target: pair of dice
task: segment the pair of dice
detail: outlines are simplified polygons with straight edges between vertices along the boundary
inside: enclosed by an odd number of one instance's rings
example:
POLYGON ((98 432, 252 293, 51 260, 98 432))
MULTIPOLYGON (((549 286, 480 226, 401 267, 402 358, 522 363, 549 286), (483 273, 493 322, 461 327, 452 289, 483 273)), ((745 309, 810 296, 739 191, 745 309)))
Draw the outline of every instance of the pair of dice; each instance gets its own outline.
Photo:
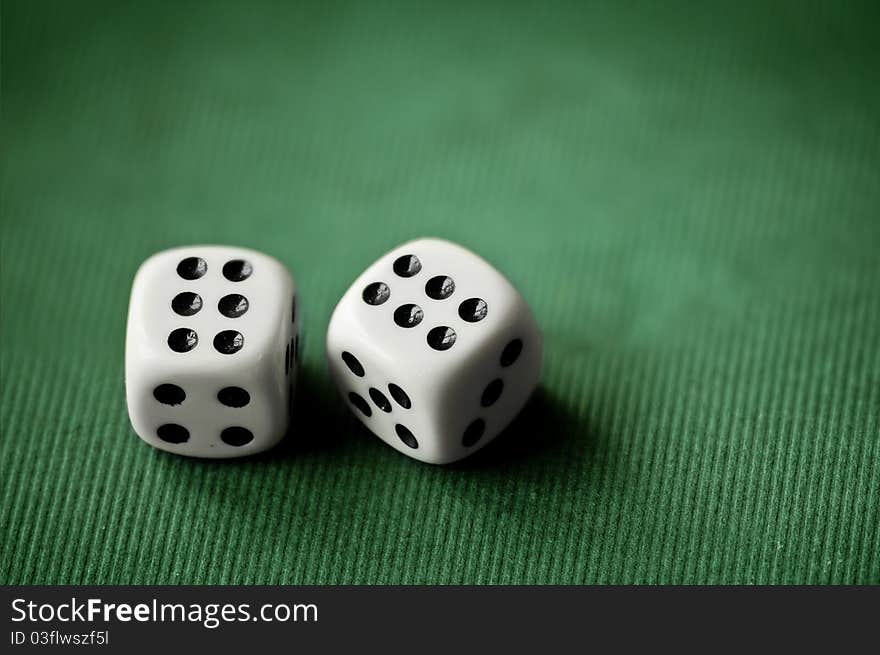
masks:
MULTIPOLYGON (((486 445, 514 419, 537 384, 542 362, 542 336, 528 304, 505 277, 479 256, 453 243, 437 239, 419 239, 396 248, 372 264, 344 294, 332 316, 325 340, 331 376, 356 416, 376 435, 400 452, 421 461, 438 464, 459 460, 486 445)), ((130 419, 137 434, 154 447, 189 456, 223 458, 252 454, 274 446, 288 431, 300 353, 300 323, 295 282, 285 267, 275 259, 252 250, 215 246, 194 246, 163 251, 146 260, 135 276, 129 310, 126 344, 126 392, 130 419)))

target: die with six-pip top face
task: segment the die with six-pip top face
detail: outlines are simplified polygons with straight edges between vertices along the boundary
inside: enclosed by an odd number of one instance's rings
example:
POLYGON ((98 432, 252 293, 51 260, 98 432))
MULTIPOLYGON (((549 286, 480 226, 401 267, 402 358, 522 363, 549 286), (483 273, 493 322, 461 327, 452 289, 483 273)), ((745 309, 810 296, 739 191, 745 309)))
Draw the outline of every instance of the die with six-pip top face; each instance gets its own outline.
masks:
POLYGON ((376 261, 350 287, 334 310, 327 333, 327 355, 333 379, 355 414, 375 435, 397 450, 425 462, 440 464, 458 460, 483 447, 502 431, 519 412, 537 384, 542 362, 542 335, 528 305, 512 284, 486 261, 465 248, 441 239, 421 239, 399 246, 376 261))
MULTIPOLYGON (((327 354, 332 377, 355 415, 388 445, 418 460, 441 464, 461 459, 485 446, 513 420, 537 384, 542 361, 542 336, 528 305, 507 279, 483 259, 458 245, 438 239, 421 239, 400 246, 376 261, 354 282, 335 308, 327 333, 327 354)), ((130 303, 126 343, 126 393, 131 423, 141 439, 158 448, 189 456, 223 458, 257 453, 274 445, 287 433, 299 352, 299 324, 295 283, 286 268, 273 258, 248 249, 216 246, 193 246, 163 251, 146 260, 135 276, 130 303)))
POLYGON ((126 392, 130 420, 137 434, 147 443, 164 450, 196 457, 227 458, 256 453, 275 445, 287 431, 298 360, 299 334, 294 281, 284 266, 268 255, 241 248, 214 246, 191 246, 162 251, 146 260, 135 275, 130 302, 126 342, 126 392))

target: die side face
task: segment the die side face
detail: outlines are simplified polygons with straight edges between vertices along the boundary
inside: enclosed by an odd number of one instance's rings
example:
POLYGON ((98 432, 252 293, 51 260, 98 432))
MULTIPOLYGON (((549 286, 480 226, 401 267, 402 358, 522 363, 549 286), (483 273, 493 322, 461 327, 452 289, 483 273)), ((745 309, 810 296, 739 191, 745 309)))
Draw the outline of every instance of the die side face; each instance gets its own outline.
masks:
POLYGON ((515 311, 511 312, 506 323, 498 326, 498 330, 485 341, 480 352, 473 355, 469 365, 452 376, 445 388, 446 392, 440 400, 439 413, 442 433, 450 435, 447 454, 451 459, 460 459, 484 447, 503 431, 522 409, 537 386, 543 361, 543 337, 528 307, 519 299, 515 311))
POLYGON ((342 298, 332 318, 327 340, 329 364, 336 382, 357 417, 389 445, 414 458, 433 463, 446 463, 464 457, 489 442, 517 413, 537 382, 541 361, 541 336, 531 312, 517 290, 494 268, 477 255, 448 241, 424 239, 402 245, 379 259, 360 276, 342 298), (529 355, 517 371, 522 377, 510 376, 510 391, 489 416, 471 401, 497 375, 498 348, 515 337, 530 342, 529 355), (462 445, 463 429, 483 415, 488 427, 474 442, 462 445), (390 383, 404 389, 410 400, 410 409, 397 405, 387 387, 390 383), (390 397, 393 412, 384 412, 369 395, 371 387, 390 397), (355 375, 342 353, 357 358, 366 375, 355 375), (369 415, 360 408, 361 401, 347 398, 353 392, 366 401, 369 415), (398 424, 407 428, 401 437, 398 424))
POLYGON ((296 288, 287 270, 273 258, 247 249, 212 246, 194 246, 163 251, 146 260, 135 277, 130 301, 126 345, 126 392, 131 422, 138 435, 153 446, 176 453, 200 457, 234 457, 258 452, 274 445, 286 432, 295 377, 298 322, 294 308, 296 288))
POLYGON ((392 352, 378 348, 369 336, 358 330, 357 326, 341 317, 332 321, 328 333, 328 358, 330 370, 335 383, 351 411, 369 429, 389 445, 403 453, 424 461, 438 461, 442 456, 441 445, 433 437, 437 432, 436 419, 430 408, 439 402, 441 388, 431 377, 416 374, 395 360, 392 352))

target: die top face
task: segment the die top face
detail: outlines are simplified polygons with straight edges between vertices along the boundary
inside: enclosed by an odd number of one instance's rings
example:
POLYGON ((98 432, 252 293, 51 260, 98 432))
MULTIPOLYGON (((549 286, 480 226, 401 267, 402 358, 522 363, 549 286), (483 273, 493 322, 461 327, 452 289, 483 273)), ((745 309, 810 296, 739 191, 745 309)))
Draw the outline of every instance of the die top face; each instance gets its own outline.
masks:
POLYGON ((334 313, 327 341, 331 351, 336 344, 331 343, 344 328, 338 324, 343 323, 357 333, 353 340, 393 366, 392 361, 421 377, 428 371, 459 369, 482 351, 492 337, 512 322, 517 313, 530 311, 519 293, 503 275, 482 258, 461 246, 444 240, 431 238, 407 242, 384 255, 361 274, 342 298, 334 313))
POLYGON ((207 375, 225 370, 232 366, 256 366, 267 351, 276 349, 276 341, 283 332, 295 286, 286 268, 273 258, 253 250, 221 246, 191 246, 171 249, 155 254, 144 262, 135 276, 130 302, 126 345, 128 362, 138 358, 169 374, 196 369, 207 375))

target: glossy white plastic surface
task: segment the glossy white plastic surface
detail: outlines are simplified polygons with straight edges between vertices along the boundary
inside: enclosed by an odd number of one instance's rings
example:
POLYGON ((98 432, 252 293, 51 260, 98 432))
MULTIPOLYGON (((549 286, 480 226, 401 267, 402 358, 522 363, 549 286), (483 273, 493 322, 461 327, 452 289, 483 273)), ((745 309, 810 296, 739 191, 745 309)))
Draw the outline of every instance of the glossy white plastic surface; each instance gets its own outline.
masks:
POLYGON ((420 461, 439 464, 455 461, 474 453, 495 438, 516 416, 536 386, 542 364, 543 338, 532 313, 522 296, 504 276, 479 256, 456 244, 441 239, 421 239, 401 245, 379 259, 359 276, 340 300, 332 316, 327 335, 327 355, 333 379, 354 413, 370 430, 395 449, 420 461), (487 303, 487 313, 481 321, 469 323, 458 314, 462 301, 478 297, 487 303), (453 329, 457 338, 448 350, 436 350, 428 344, 429 331, 441 325, 453 329), (394 312, 405 304, 416 304, 422 311, 422 320, 414 327, 399 327, 394 320, 394 312), (455 289, 446 299, 430 298, 425 286, 434 276, 448 276, 454 281, 455 289), (369 284, 384 282, 391 292, 387 300, 377 305, 366 303, 362 295, 369 284), (395 273, 394 262, 404 255, 416 255, 422 270, 408 278, 395 273), (517 338, 523 342, 522 352, 512 365, 502 366, 500 360, 505 347, 517 338), (499 378, 504 387, 498 399, 486 408, 480 401, 488 384, 499 378), (462 443, 466 429, 477 420, 483 420, 486 429, 474 443, 462 443), (392 383, 402 388, 412 402, 409 410, 394 400, 387 386, 392 383), (363 378, 353 373, 341 358, 344 351, 353 354, 364 368, 363 378), (364 399, 370 408, 369 416, 348 401, 352 392, 364 399), (391 411, 387 412, 369 395, 372 388, 390 401, 391 411), (417 448, 406 444, 396 426, 403 425, 417 441, 417 448))
POLYGON ((161 251, 145 261, 136 274, 130 300, 126 341, 126 393, 130 420, 136 433, 151 446, 176 453, 196 457, 227 458, 257 453, 274 445, 286 434, 296 374, 296 349, 299 318, 294 316, 295 284, 287 269, 275 259, 253 250, 221 246, 197 245, 161 251), (172 309, 172 300, 181 292, 197 293, 203 302, 200 310, 191 316, 181 316, 172 309), (192 329, 198 336, 197 345, 187 352, 175 352, 168 344, 169 333, 178 328, 192 329), (228 294, 240 294, 248 300, 248 310, 235 319, 222 315, 217 304, 228 294), (216 334, 231 329, 244 336, 241 349, 231 354, 220 353, 213 343, 216 334), (188 257, 200 257, 207 265, 206 273, 197 279, 183 279, 176 270, 179 263, 188 257), (243 407, 229 407, 219 402, 218 393, 226 387, 238 387, 247 391, 251 400, 243 407), (154 389, 163 384, 173 384, 184 390, 186 397, 180 404, 163 404, 154 398, 154 389), (223 275, 223 266, 231 260, 246 260, 253 269, 245 280, 231 281, 223 275), (253 440, 243 445, 230 445, 220 437, 224 429, 239 426, 253 433, 253 440), (168 424, 184 426, 190 437, 182 443, 171 443, 159 437, 159 427, 168 424))

